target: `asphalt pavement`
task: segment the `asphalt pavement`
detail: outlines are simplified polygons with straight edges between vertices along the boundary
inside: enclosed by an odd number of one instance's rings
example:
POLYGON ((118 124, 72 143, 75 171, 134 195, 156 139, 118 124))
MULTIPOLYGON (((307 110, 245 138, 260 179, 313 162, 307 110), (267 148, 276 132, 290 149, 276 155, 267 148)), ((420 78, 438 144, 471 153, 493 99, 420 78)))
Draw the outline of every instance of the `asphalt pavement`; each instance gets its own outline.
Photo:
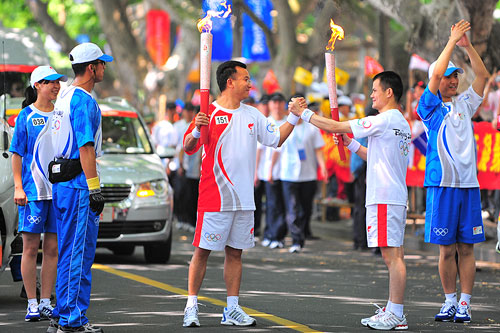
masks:
MULTIPOLYGON (((191 235, 181 230, 175 230, 172 256, 168 265, 145 265, 142 248, 137 248, 132 256, 115 256, 107 249, 98 249, 93 270, 92 300, 88 313, 91 322, 104 328, 105 332, 220 332, 233 330, 251 332, 360 332, 369 330, 359 324, 361 318, 372 315, 375 309, 372 303, 386 304, 388 283, 387 272, 380 256, 375 256, 369 251, 353 251, 351 240, 351 220, 334 222, 313 222, 312 231, 320 239, 307 242, 303 252, 296 254, 288 253, 287 248, 272 250, 258 245, 244 254, 244 274, 241 288, 240 303, 248 313, 257 319, 257 326, 248 328, 220 326, 222 309, 225 304, 225 288, 222 274, 223 254, 214 252, 210 258, 200 298, 200 328, 181 328, 187 283, 187 269, 192 254, 191 235)), ((406 235, 407 288, 405 306, 410 332, 457 332, 473 330, 500 332, 500 264, 493 261, 479 260, 472 301, 472 322, 468 324, 438 323, 433 320, 444 298, 437 269, 437 249, 420 242, 422 236, 418 226, 408 226, 406 235)), ((0 277, 0 332, 44 332, 48 322, 24 323, 26 301, 18 296, 22 284, 13 282, 7 270, 0 277)), ((485 248, 494 242, 488 241, 485 248)))

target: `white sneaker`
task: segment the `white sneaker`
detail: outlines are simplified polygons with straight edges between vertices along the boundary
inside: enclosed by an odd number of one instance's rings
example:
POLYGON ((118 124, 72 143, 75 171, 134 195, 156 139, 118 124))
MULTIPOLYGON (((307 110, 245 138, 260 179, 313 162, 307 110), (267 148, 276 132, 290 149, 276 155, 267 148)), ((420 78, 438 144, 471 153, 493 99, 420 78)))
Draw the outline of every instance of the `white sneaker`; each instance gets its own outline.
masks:
POLYGON ((269 246, 269 248, 273 249, 278 248, 283 248, 284 246, 283 242, 279 241, 272 241, 269 246))
POLYGON ((375 311, 375 315, 374 315, 370 317, 362 318, 361 320, 361 324, 366 327, 369 321, 374 321, 380 316, 382 316, 385 311, 385 307, 381 307, 377 304, 373 303, 373 305, 377 307, 377 310, 375 311))
POLYGON ((462 301, 458 306, 457 310, 454 316, 454 322, 457 323, 469 323, 471 320, 471 309, 469 305, 464 301, 462 301))
POLYGON ((384 311, 383 315, 379 316, 376 320, 367 322, 367 325, 369 328, 377 330, 407 330, 408 326, 406 318, 404 315, 401 317, 396 316, 395 314, 389 311, 384 311))
POLYGON ((264 238, 262 242, 261 241, 261 245, 264 247, 268 247, 271 243, 271 240, 270 240, 266 238, 264 238))
POLYGON ((247 326, 256 326, 256 320, 245 313, 241 307, 238 305, 227 310, 227 307, 224 308, 223 315, 221 322, 222 325, 226 325, 247 326))
POLYGON ((198 308, 197 306, 193 306, 191 307, 185 308, 184 313, 183 327, 199 327, 200 325, 198 318, 198 308))
POLYGON ((289 250, 290 253, 299 253, 302 249, 301 245, 295 244, 291 246, 289 250))

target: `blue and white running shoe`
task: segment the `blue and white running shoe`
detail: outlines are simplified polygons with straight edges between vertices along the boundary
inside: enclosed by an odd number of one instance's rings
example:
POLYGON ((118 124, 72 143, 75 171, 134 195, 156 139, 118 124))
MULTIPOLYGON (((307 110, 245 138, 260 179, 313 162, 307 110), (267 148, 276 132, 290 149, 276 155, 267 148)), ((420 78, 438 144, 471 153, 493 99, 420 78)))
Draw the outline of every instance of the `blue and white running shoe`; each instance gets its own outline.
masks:
POLYGON ((471 309, 469 305, 464 301, 463 301, 459 304, 458 308, 454 317, 454 322, 457 323, 469 323, 471 320, 471 309))
POLYGON ((44 305, 40 304, 39 306, 40 320, 49 320, 51 317, 52 319, 54 309, 51 304, 44 305))
POLYGON ((241 307, 238 305, 229 309, 226 307, 224 308, 223 315, 221 322, 222 325, 226 325, 247 326, 252 326, 256 325, 256 320, 245 313, 241 307))
POLYGON ((444 301, 446 302, 442 304, 442 307, 439 313, 435 315, 435 321, 440 321, 447 322, 453 320, 454 316, 457 311, 457 304, 448 301, 444 301))
POLYGON ((38 307, 38 304, 34 303, 35 304, 28 304, 27 311, 27 315, 26 313, 25 320, 26 322, 35 321, 39 321, 40 319, 40 315, 38 307))

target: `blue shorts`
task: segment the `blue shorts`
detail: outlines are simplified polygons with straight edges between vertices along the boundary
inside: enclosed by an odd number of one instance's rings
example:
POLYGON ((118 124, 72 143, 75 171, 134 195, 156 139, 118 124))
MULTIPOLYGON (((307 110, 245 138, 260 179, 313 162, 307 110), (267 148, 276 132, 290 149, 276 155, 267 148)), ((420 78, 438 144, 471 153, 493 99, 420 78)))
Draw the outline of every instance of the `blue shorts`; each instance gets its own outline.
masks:
POLYGON ((485 241, 485 237, 481 211, 481 207, 480 192, 479 188, 462 188, 440 187, 427 187, 426 213, 425 234, 425 241, 436 244, 444 245, 448 245, 456 243, 463 243, 472 244, 485 241))
POLYGON ((19 232, 26 232, 39 234, 48 232, 51 233, 57 233, 57 223, 56 216, 52 200, 42 200, 38 201, 30 201, 24 206, 18 206, 19 220, 19 232))

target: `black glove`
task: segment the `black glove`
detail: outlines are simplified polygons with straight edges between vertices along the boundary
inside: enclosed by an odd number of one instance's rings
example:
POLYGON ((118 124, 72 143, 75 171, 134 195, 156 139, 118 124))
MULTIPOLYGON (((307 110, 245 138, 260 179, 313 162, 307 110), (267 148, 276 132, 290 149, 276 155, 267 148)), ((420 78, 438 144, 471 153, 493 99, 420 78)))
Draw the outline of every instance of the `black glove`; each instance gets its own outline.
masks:
POLYGON ((90 209, 98 215, 102 213, 104 207, 105 201, 104 197, 101 193, 100 189, 96 189, 98 190, 92 190, 90 193, 90 209))

